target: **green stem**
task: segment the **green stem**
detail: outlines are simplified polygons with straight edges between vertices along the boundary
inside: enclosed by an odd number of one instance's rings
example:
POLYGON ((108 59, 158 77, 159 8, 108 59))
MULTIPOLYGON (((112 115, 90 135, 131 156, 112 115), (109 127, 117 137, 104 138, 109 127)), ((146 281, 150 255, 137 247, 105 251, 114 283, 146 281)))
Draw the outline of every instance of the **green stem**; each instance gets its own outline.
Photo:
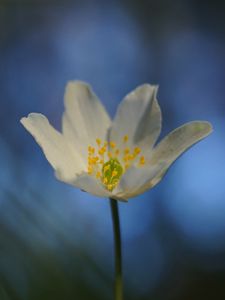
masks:
POLYGON ((120 224, 118 206, 117 200, 110 198, 110 202, 112 218, 113 223, 114 241, 114 245, 115 265, 115 287, 114 285, 115 300, 123 300, 123 292, 122 271, 122 260, 121 243, 120 224))

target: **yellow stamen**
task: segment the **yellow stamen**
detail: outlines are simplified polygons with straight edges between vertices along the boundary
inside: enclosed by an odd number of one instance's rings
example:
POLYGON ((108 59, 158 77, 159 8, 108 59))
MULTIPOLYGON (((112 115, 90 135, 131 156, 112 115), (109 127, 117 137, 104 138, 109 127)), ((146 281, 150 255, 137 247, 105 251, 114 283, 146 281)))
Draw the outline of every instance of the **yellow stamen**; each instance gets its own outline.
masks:
POLYGON ((128 160, 133 160, 135 158, 133 154, 130 154, 127 156, 128 160))
POLYGON ((95 165, 96 163, 96 159, 93 157, 89 157, 88 159, 88 163, 91 165, 95 165))
POLYGON ((99 149, 99 152, 98 150, 99 155, 104 155, 104 154, 106 151, 106 147, 103 147, 99 149))
POLYGON ((118 148, 117 150, 116 148, 115 155, 118 156, 120 152, 118 148))
POLYGON ((95 148, 91 146, 88 146, 88 149, 89 155, 92 154, 94 154, 95 150, 95 148))
POLYGON ((111 141, 110 143, 110 147, 113 148, 117 147, 116 146, 115 142, 111 141))
POLYGON ((123 142, 125 142, 125 144, 128 140, 128 135, 125 135, 123 138, 123 142))
POLYGON ((140 165, 144 165, 145 163, 145 157, 143 156, 141 156, 139 162, 140 165))
POLYGON ((97 138, 96 141, 97 145, 100 146, 101 144, 101 139, 97 138))
POLYGON ((145 163, 145 156, 138 156, 141 152, 141 148, 137 147, 131 148, 125 144, 129 139, 127 134, 122 137, 124 143, 121 149, 117 148, 116 142, 112 141, 108 142, 100 139, 101 138, 96 138, 97 147, 93 147, 90 144, 87 148, 87 171, 90 176, 95 176, 107 190, 112 191, 118 184, 122 176, 127 169, 131 167, 136 159, 137 159, 139 166, 143 166, 145 163))
POLYGON ((137 156, 141 151, 141 149, 139 147, 135 147, 134 150, 134 152, 137 156))

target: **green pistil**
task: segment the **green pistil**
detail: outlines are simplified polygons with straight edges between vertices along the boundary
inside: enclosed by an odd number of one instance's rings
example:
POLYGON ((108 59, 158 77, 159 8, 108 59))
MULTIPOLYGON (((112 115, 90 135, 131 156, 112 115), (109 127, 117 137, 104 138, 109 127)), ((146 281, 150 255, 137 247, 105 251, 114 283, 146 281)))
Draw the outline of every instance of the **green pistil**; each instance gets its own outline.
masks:
POLYGON ((111 191, 116 187, 123 173, 123 168, 117 158, 110 158, 110 160, 109 160, 105 163, 104 164, 102 168, 102 181, 108 190, 111 191))

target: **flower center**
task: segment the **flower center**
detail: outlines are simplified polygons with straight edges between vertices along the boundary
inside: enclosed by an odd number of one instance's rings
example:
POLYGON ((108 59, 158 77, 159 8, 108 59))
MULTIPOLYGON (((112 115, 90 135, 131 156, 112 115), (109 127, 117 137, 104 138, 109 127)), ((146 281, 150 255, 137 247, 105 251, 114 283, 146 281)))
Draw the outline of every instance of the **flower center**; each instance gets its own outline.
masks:
POLYGON ((115 142, 112 141, 108 142, 102 142, 98 137, 96 140, 97 147, 88 146, 88 163, 87 170, 88 174, 94 176, 101 181, 101 182, 107 190, 112 191, 118 184, 123 174, 131 165, 135 164, 141 167, 145 164, 145 157, 141 154, 141 150, 138 146, 132 149, 126 145, 129 139, 127 135, 124 135, 122 142, 122 149, 118 148, 115 142))
POLYGON ((120 179, 123 173, 123 168, 117 158, 110 158, 107 162, 103 164, 102 171, 102 177, 101 179, 109 191, 111 191, 117 186, 120 179))

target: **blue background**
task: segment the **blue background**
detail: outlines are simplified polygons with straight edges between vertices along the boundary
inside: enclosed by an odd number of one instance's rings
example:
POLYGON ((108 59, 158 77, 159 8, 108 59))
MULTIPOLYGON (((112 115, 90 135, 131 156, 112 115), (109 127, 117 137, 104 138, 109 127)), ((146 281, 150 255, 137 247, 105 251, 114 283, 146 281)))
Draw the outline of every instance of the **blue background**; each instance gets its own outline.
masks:
POLYGON ((18 121, 30 112, 42 112, 58 130, 61 126, 64 89, 68 80, 77 79, 89 82, 112 117, 115 113, 117 106, 126 94, 140 84, 145 83, 160 84, 158 98, 163 114, 163 128, 161 137, 186 122, 194 120, 206 120, 212 122, 214 129, 213 134, 192 148, 173 165, 161 183, 151 190, 125 204, 119 204, 120 209, 123 245, 125 289, 126 299, 188 300, 225 299, 225 99, 225 6, 224 1, 161 1, 134 0, 112 1, 95 0, 71 1, 6 1, 0 0, 0 299, 38 300, 43 299, 112 299, 113 265, 113 243, 111 219, 108 199, 100 199, 57 181, 41 150, 18 121))

